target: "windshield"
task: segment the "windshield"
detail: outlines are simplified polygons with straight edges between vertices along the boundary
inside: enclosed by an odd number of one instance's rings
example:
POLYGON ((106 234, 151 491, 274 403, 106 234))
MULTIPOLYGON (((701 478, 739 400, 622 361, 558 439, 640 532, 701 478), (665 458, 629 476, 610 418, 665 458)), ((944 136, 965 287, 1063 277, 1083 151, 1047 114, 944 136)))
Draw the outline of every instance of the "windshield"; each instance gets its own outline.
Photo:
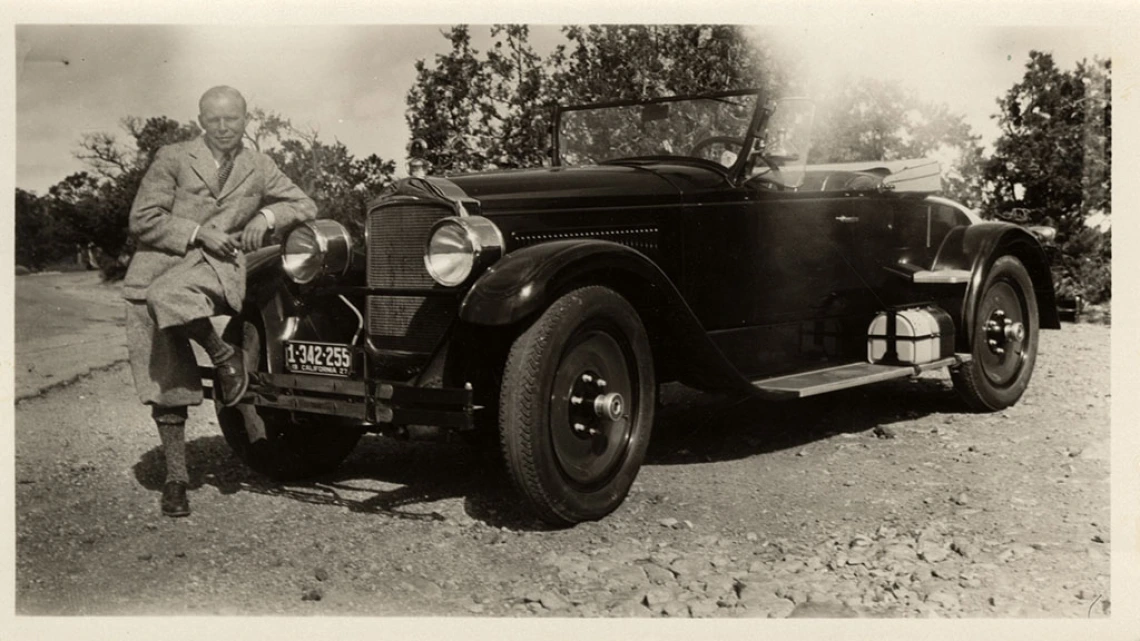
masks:
POLYGON ((592 165, 614 160, 644 157, 660 157, 695 158, 714 162, 726 168, 736 161, 759 99, 756 93, 714 98, 696 98, 617 106, 575 107, 562 111, 559 121, 558 161, 563 166, 592 165))

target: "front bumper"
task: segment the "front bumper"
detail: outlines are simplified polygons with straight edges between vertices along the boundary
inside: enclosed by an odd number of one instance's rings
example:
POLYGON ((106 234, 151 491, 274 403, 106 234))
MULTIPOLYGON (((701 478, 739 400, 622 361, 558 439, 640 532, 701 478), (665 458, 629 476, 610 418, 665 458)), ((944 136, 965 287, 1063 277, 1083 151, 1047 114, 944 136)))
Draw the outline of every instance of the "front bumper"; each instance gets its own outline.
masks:
MULTIPOLYGON (((473 429, 473 392, 471 388, 428 388, 383 380, 363 381, 312 375, 251 372, 249 388, 241 403, 284 410, 341 417, 359 421, 363 424, 428 425, 462 430, 473 429)), ((212 399, 214 370, 208 367, 200 367, 205 397, 212 399)))

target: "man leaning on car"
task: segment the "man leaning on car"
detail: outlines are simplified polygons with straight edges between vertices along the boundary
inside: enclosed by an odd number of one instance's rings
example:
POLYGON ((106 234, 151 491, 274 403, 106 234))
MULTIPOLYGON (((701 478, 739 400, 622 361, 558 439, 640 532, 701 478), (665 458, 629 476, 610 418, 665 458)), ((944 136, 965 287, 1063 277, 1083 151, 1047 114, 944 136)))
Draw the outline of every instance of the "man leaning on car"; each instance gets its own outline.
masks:
POLYGON ((188 406, 202 404, 200 373, 189 340, 202 345, 215 367, 215 397, 228 407, 239 403, 249 385, 240 348, 226 343, 214 329, 209 317, 240 312, 245 290, 245 253, 260 248, 268 234, 298 221, 316 218, 315 203, 282 172, 270 157, 242 145, 247 120, 246 101, 237 90, 222 85, 207 90, 200 99, 198 120, 205 134, 190 141, 161 147, 143 180, 130 211, 129 230, 138 246, 122 285, 127 302, 127 335, 132 371, 140 401, 151 407, 167 463, 161 505, 166 516, 188 516, 185 428, 188 406))

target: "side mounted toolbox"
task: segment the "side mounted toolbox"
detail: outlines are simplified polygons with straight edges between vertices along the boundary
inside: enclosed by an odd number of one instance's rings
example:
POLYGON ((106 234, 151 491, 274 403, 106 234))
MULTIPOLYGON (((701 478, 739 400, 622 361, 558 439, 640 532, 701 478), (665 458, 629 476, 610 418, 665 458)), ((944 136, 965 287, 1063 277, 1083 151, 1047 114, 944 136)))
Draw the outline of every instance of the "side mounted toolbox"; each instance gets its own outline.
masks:
POLYGON ((955 330, 952 319, 946 311, 933 306, 923 306, 900 309, 891 309, 880 313, 873 319, 868 331, 868 362, 875 363, 923 364, 954 355, 955 330))

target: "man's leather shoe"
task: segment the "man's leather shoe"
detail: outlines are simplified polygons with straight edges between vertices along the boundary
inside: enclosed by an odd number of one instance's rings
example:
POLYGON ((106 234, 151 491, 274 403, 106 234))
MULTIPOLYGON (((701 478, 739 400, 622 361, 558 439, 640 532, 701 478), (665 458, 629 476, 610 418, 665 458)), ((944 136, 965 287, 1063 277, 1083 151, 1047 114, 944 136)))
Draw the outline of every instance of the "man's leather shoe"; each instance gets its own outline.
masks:
POLYGON ((179 481, 171 481, 164 485, 161 502, 162 513, 166 516, 173 517, 181 517, 190 515, 190 508, 187 496, 187 483, 179 481))
POLYGON ((232 355, 217 365, 215 372, 215 390, 217 397, 225 407, 231 407, 239 403, 248 389, 249 380, 245 367, 242 350, 235 347, 232 355))

